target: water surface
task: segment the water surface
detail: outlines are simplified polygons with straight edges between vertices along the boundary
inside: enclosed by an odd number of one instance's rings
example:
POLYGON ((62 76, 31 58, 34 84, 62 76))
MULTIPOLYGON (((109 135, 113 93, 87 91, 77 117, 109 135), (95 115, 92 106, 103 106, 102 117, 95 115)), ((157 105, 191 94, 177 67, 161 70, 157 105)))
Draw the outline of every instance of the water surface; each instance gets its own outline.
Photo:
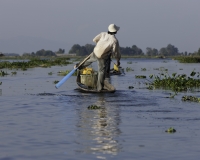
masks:
MULTIPOLYGON (((173 158, 184 160, 195 160, 199 158, 200 154, 200 141, 199 137, 200 131, 199 127, 200 119, 200 104, 192 102, 182 102, 180 98, 184 95, 192 95, 200 97, 200 92, 184 93, 180 93, 173 99, 167 98, 172 91, 158 90, 147 90, 145 84, 146 80, 140 79, 135 79, 135 75, 144 75, 157 74, 161 72, 155 69, 161 67, 167 69, 169 74, 176 72, 189 74, 195 69, 197 72, 200 68, 198 64, 182 64, 172 60, 136 59, 122 59, 121 66, 125 68, 130 67, 135 71, 127 72, 125 76, 112 76, 111 81, 118 91, 110 94, 99 94, 83 93, 76 90, 77 86, 75 82, 76 77, 72 77, 62 86, 56 90, 53 81, 60 80, 63 76, 58 76, 57 72, 61 70, 69 70, 73 68, 73 64, 64 67, 56 66, 49 68, 36 68, 25 71, 18 71, 16 76, 9 75, 5 77, 0 77, 0 88, 2 92, 0 99, 0 160, 25 160, 30 159, 47 160, 86 159, 116 159, 163 160, 173 158), (164 131, 170 127, 173 127, 178 131, 173 134, 169 134, 164 131), (102 107, 98 110, 88 110, 88 106, 94 104, 102 107), (146 68, 146 71, 141 71, 141 68, 146 68), (129 86, 134 86, 134 89, 129 89, 129 86), (48 75, 49 72, 53 72, 53 75, 48 75), (130 60, 133 64, 127 64, 130 60)), ((96 69, 96 63, 92 66, 96 69)), ((12 71, 3 69, 9 73, 12 71)))

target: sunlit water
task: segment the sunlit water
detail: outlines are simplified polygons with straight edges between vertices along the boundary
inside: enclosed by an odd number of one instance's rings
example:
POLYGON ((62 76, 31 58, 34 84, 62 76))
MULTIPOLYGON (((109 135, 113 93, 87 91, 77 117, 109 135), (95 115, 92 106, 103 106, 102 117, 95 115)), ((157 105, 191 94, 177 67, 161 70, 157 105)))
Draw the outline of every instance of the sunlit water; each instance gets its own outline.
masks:
MULTIPOLYGON (((161 71, 154 69, 162 67, 168 70, 168 74, 177 73, 183 73, 190 74, 192 70, 200 71, 199 64, 182 64, 172 60, 134 59, 122 59, 121 66, 125 68, 129 67, 135 70, 127 73, 123 76, 111 76, 112 83, 118 90, 114 93, 100 94, 82 93, 76 90, 76 77, 72 76, 57 90, 53 81, 62 79, 62 76, 58 76, 57 72, 61 70, 71 70, 74 65, 70 65, 63 67, 57 66, 49 68, 41 68, 29 69, 26 71, 17 71, 17 75, 13 76, 0 77, 0 89, 1 93, 0 100, 0 160, 26 160, 28 159, 46 160, 87 159, 112 159, 167 160, 172 158, 182 160, 197 160, 200 156, 200 104, 193 102, 182 102, 180 98, 184 95, 193 95, 200 97, 200 92, 179 93, 174 99, 167 98, 173 91, 155 90, 147 90, 144 83, 149 81, 142 79, 135 79, 135 75, 144 75, 157 74, 161 71), (94 104, 102 107, 98 110, 88 110, 88 106, 94 104), (164 131, 173 126, 177 132, 173 134, 169 134, 164 131), (146 68, 146 71, 141 71, 141 68, 146 68), (134 89, 129 89, 129 86, 134 86, 134 89), (48 75, 49 72, 53 72, 53 75, 48 75), (130 60, 133 64, 127 64, 130 60)), ((9 73, 12 71, 3 69, 9 73)), ((93 64, 94 69, 97 64, 93 64)))

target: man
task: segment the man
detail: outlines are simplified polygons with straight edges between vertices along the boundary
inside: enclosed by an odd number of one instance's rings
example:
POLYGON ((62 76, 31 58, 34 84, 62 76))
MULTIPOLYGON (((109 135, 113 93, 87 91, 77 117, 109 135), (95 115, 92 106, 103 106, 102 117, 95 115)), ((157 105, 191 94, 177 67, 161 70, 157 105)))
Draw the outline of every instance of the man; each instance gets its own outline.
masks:
POLYGON ((108 32, 102 32, 96 36, 93 40, 96 44, 96 45, 89 59, 82 65, 78 68, 80 69, 84 68, 89 65, 93 62, 97 61, 98 65, 98 73, 97 90, 100 91, 104 89, 111 90, 115 90, 114 86, 113 86, 108 82, 109 81, 104 79, 107 77, 109 77, 110 61, 111 59, 109 58, 114 56, 117 60, 117 64, 119 67, 120 63, 120 59, 121 57, 119 43, 115 35, 119 29, 121 27, 119 27, 114 24, 110 24, 108 27, 108 32))

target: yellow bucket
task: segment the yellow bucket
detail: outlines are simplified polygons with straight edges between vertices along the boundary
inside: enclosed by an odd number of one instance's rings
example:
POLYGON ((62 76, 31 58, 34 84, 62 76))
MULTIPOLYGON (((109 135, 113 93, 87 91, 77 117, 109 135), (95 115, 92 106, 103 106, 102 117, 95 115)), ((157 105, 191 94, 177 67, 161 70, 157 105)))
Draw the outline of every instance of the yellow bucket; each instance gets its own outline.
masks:
POLYGON ((87 67, 83 69, 82 74, 92 74, 93 73, 93 69, 91 68, 87 68, 87 67))
POLYGON ((114 69, 115 71, 119 71, 119 69, 117 65, 115 63, 114 65, 114 69))

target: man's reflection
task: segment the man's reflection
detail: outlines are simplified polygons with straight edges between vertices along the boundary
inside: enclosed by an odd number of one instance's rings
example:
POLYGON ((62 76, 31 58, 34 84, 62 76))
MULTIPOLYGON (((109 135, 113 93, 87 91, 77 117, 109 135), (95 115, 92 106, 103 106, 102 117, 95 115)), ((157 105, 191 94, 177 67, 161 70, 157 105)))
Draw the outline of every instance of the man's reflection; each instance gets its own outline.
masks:
POLYGON ((97 95, 99 96, 97 101, 95 105, 102 107, 100 108, 102 109, 92 110, 88 110, 87 108, 81 109, 83 110, 78 111, 79 118, 80 118, 77 125, 78 129, 78 135, 79 139, 77 141, 81 146, 85 146, 83 150, 81 149, 82 152, 92 152, 96 153, 97 152, 113 154, 117 154, 120 150, 120 145, 118 140, 118 136, 119 136, 121 132, 119 128, 120 120, 120 114, 119 116, 120 111, 118 106, 112 106, 109 104, 107 104, 104 97, 106 95, 97 95))

